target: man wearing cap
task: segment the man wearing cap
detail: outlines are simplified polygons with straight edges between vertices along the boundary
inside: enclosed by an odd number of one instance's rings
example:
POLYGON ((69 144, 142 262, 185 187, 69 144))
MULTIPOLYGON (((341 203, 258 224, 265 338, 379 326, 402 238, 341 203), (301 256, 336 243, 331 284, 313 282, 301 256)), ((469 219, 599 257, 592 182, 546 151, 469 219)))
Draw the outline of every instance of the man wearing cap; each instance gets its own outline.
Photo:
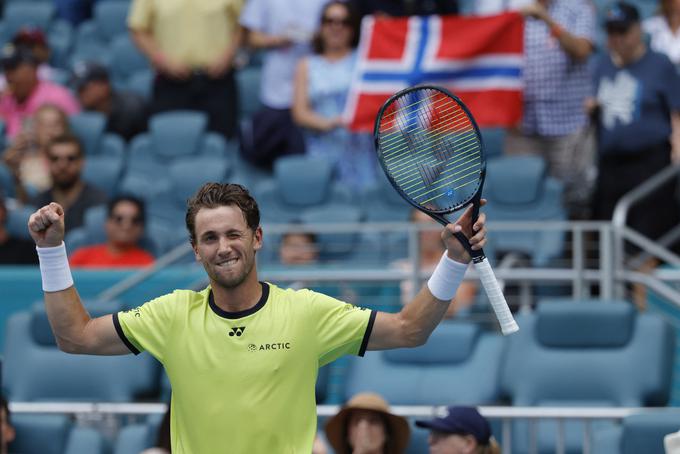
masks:
POLYGON ((5 122, 8 136, 11 138, 21 131, 24 125, 43 104, 52 104, 60 108, 69 114, 77 113, 80 109, 76 100, 66 88, 50 81, 40 80, 38 73, 38 61, 32 51, 28 47, 9 44, 2 49, 0 56, 0 65, 4 71, 7 82, 7 88, 0 96, 0 118, 5 122))
POLYGON ((430 454, 500 454, 500 448, 493 437, 489 423, 474 407, 449 406, 442 416, 429 420, 416 420, 416 426, 430 430, 430 435, 428 441, 430 454))
MULTIPOLYGON (((599 219, 611 219, 616 204, 623 195, 674 162, 680 162, 680 81, 673 65, 667 56, 649 49, 645 42, 637 8, 627 2, 616 2, 606 11, 604 25, 606 29, 608 53, 600 56, 594 64, 594 96, 587 105, 594 112, 598 129, 598 176, 593 203, 594 218, 599 219)), ((656 238, 666 231, 676 222, 678 214, 674 188, 670 185, 661 188, 654 193, 654 207, 663 207, 650 213, 650 205, 635 205, 628 214, 628 225, 650 238, 656 238)))
POLYGON ((147 129, 148 115, 148 106, 142 97, 134 93, 115 90, 111 84, 109 74, 106 68, 95 62, 82 62, 74 66, 74 74, 73 85, 77 93, 82 108, 87 111, 99 112, 107 117, 106 131, 117 134, 128 141, 138 134, 143 132, 147 129))

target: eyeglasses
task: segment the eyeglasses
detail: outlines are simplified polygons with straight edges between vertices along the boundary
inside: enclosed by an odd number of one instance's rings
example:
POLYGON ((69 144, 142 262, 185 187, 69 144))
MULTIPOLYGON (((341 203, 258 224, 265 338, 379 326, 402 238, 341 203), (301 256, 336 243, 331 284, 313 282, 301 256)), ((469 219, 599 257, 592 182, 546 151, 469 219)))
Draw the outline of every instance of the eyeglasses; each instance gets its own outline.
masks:
POLYGON ((351 20, 347 17, 343 18, 331 17, 324 16, 321 21, 323 25, 335 25, 344 26, 346 27, 351 25, 351 20))
POLYGON ((49 155, 48 158, 51 163, 55 163, 62 160, 69 162, 67 163, 72 163, 77 161, 81 159, 81 155, 77 155, 59 156, 49 155))
POLYGON ((141 216, 129 216, 117 215, 113 215, 109 218, 115 223, 121 225, 122 224, 126 221, 134 225, 141 225, 143 222, 141 216))

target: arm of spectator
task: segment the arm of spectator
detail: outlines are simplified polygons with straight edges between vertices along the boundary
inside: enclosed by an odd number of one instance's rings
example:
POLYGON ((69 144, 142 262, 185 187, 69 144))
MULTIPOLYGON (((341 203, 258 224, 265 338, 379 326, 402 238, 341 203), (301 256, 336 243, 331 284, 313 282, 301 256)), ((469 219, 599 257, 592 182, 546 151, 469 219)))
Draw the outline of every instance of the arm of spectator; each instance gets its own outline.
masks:
POLYGON ((286 37, 267 34, 253 29, 244 29, 244 32, 247 37, 246 39, 248 46, 257 49, 269 49, 286 47, 291 45, 292 41, 286 37))
POLYGON ((314 112, 310 105, 308 95, 308 82, 307 78, 308 68, 308 64, 307 59, 302 59, 297 65, 294 81, 294 90, 292 110, 292 115, 295 122, 299 125, 303 127, 323 132, 326 132, 343 125, 341 117, 329 118, 324 117, 314 112))
MULTIPOLYGON (((91 319, 83 305, 71 280, 71 285, 60 290, 51 291, 45 290, 44 297, 47 315, 59 348, 67 353, 110 355, 126 354, 131 352, 117 334, 111 315, 91 319)), ((64 271, 70 277, 65 251, 54 253, 56 248, 63 244, 64 232, 64 209, 58 204, 52 203, 39 209, 30 216, 28 226, 30 234, 39 248, 51 248, 49 260, 41 257, 41 271, 44 289, 46 280, 60 284, 67 280, 64 276, 64 271)))
POLYGON ((590 55, 594 49, 593 43, 588 39, 571 33, 555 21, 549 14, 547 9, 541 4, 537 2, 525 6, 519 10, 525 16, 541 20, 549 27, 551 35, 557 40, 563 50, 572 58, 580 62, 584 62, 590 55))
POLYGON ((216 62, 208 67, 207 70, 208 75, 213 78, 218 78, 222 76, 232 68, 234 60, 240 47, 242 46, 244 32, 242 27, 237 27, 232 37, 231 43, 227 50, 224 53, 216 62))
POLYGON ((185 79, 189 77, 191 71, 189 67, 179 62, 174 61, 163 53, 150 32, 146 30, 136 29, 130 29, 131 36, 133 41, 139 49, 149 60, 152 65, 158 72, 175 79, 185 79))
POLYGON ((680 112, 676 111, 671 113, 671 129, 672 129, 670 141, 671 143, 671 156, 672 162, 676 164, 680 163, 680 112))
MULTIPOLYGON (((430 290, 430 286, 425 284, 415 298, 398 313, 377 312, 376 317, 367 348, 369 350, 378 350, 407 347, 415 347, 424 344, 446 313, 450 302, 436 298, 430 290)), ((469 254, 455 237, 453 233, 461 231, 468 237, 472 248, 476 250, 482 248, 486 242, 485 214, 480 214, 473 228, 472 221, 472 208, 470 205, 465 212, 455 223, 447 225, 442 232, 442 239, 447 249, 447 256, 461 274, 461 279, 471 258, 469 254)))

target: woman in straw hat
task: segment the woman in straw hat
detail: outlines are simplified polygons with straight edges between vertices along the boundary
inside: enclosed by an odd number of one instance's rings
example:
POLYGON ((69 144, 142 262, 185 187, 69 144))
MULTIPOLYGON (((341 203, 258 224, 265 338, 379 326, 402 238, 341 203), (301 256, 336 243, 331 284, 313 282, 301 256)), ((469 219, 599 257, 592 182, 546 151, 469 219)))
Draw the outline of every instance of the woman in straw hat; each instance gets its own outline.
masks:
POLYGON ((409 442, 410 430, 408 422, 405 418, 391 413, 387 402, 377 394, 369 393, 360 393, 351 398, 341 411, 329 420, 325 427, 327 439, 337 454, 403 454, 409 442))

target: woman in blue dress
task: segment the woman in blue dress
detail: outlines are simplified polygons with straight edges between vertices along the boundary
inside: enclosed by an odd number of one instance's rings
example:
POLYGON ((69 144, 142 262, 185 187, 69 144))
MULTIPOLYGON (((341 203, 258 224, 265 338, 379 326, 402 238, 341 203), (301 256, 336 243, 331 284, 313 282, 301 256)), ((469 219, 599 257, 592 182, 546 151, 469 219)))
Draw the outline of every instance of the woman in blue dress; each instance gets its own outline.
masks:
POLYGON ((296 122, 304 128, 307 155, 328 160, 334 165, 336 180, 346 185, 356 192, 375 183, 377 165, 371 135, 366 133, 355 133, 347 129, 342 118, 355 64, 359 30, 358 17, 349 3, 338 1, 331 1, 323 7, 320 28, 313 42, 314 54, 300 61, 296 72, 292 113, 296 122))

